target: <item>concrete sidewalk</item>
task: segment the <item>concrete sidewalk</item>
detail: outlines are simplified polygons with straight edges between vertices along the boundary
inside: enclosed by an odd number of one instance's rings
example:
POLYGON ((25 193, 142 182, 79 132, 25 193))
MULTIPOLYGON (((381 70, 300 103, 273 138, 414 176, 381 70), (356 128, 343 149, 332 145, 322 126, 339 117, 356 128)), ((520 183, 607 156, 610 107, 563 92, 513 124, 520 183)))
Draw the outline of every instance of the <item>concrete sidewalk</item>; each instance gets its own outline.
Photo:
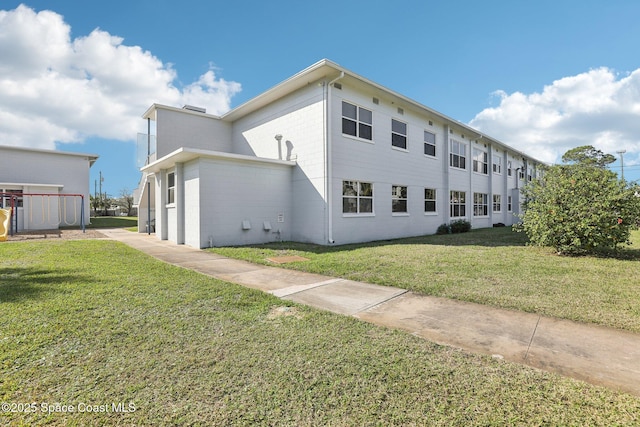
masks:
POLYGON ((448 345, 553 372, 640 396, 640 335, 618 330, 475 304, 419 295, 405 290, 266 266, 230 259, 208 252, 159 240, 155 237, 119 229, 100 230, 107 236, 166 262, 223 280, 268 292, 278 297, 341 314, 353 316, 371 323, 404 330, 437 343, 448 345))

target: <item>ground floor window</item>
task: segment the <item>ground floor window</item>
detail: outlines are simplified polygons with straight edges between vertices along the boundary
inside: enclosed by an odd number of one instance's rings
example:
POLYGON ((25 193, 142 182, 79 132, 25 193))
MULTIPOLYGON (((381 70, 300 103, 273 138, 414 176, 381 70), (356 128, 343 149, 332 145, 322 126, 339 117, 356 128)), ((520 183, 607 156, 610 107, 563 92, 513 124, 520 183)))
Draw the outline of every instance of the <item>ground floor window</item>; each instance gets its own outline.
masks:
POLYGON ((171 172, 167 174, 167 204, 171 204, 175 203, 175 172, 171 172))
POLYGON ((401 186, 393 185, 392 188, 392 213, 407 213, 407 199, 408 201, 407 192, 407 186, 401 186))
POLYGON ((14 207, 23 207, 23 191, 14 189, 0 189, 0 193, 4 193, 0 198, 0 208, 9 208, 13 205, 11 200, 13 195, 14 203, 14 207))
POLYGON ((453 218, 462 217, 466 217, 466 193, 462 191, 450 191, 450 217, 453 218))
POLYGON ((488 195, 483 193, 474 193, 474 216, 478 217, 481 216, 488 216, 488 195))
POLYGON ((512 210, 512 196, 508 196, 507 201, 507 206, 508 212, 511 212, 512 210))
POLYGON ((426 188, 424 190, 424 207, 425 213, 437 213, 436 206, 436 189, 426 188))
POLYGON ((500 212, 502 211, 501 204, 501 195, 493 195, 493 212, 500 212))
POLYGON ((343 213, 361 214, 366 213, 373 213, 373 184, 371 183, 356 181, 343 181, 343 213))

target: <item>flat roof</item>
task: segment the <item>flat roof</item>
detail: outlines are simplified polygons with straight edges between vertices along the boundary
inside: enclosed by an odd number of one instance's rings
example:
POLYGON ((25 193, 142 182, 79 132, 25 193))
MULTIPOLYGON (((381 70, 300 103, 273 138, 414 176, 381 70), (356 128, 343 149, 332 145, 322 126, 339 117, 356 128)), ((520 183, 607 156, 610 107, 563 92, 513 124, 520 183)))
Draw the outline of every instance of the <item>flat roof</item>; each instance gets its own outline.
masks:
POLYGON ((65 151, 44 149, 23 147, 0 145, 0 150, 10 150, 28 152, 41 153, 48 154, 65 155, 70 156, 87 158, 92 166, 100 156, 96 154, 91 154, 65 151))

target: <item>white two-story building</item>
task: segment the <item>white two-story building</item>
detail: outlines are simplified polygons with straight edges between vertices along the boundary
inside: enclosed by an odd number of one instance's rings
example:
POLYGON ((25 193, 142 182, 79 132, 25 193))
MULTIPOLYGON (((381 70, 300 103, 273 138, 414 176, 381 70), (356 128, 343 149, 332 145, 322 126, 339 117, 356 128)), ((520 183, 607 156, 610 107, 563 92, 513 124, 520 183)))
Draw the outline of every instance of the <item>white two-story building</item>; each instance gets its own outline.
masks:
POLYGON ((497 223, 512 225, 519 208, 519 188, 535 177, 540 162, 487 135, 352 72, 328 60, 322 60, 246 103, 219 117, 207 114, 201 109, 188 106, 179 108, 153 104, 143 116, 150 124, 154 121, 156 147, 142 170, 143 175, 138 193, 139 231, 145 232, 149 222, 159 238, 200 248, 288 240, 330 245, 433 234, 439 225, 460 219, 469 220, 474 228, 489 227, 497 223))

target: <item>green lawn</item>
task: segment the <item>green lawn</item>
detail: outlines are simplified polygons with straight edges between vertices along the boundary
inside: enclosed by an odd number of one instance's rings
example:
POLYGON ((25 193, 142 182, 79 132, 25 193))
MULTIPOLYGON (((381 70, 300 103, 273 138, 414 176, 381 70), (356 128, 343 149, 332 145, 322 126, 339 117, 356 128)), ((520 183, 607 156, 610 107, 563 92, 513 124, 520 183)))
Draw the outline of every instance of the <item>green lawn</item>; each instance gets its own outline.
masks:
POLYGON ((210 250, 231 257, 244 259, 258 263, 269 264, 266 258, 281 255, 297 255, 309 258, 309 261, 287 264, 283 267, 407 289, 420 293, 480 303, 640 332, 640 231, 633 234, 634 245, 623 250, 617 258, 569 257, 558 256, 549 249, 526 246, 526 235, 504 228, 475 230, 469 233, 415 238, 362 244, 330 247, 295 243, 283 243, 245 247, 214 248, 210 250))
POLYGON ((137 227, 138 217, 124 217, 108 216, 106 217, 91 217, 90 220, 91 224, 87 224, 87 228, 124 228, 137 227))
POLYGON ((34 402, 34 413, 0 412, 0 424, 21 425, 377 425, 497 425, 637 425, 640 420, 640 399, 533 369, 437 345, 411 335, 280 300, 265 293, 229 284, 157 261, 118 242, 106 240, 44 241, 0 243, 0 402, 13 403, 16 410, 34 402), (84 413, 42 413, 56 405, 70 405, 84 413), (112 403, 131 412, 112 412, 112 403), (86 412, 87 405, 110 412, 86 412))

